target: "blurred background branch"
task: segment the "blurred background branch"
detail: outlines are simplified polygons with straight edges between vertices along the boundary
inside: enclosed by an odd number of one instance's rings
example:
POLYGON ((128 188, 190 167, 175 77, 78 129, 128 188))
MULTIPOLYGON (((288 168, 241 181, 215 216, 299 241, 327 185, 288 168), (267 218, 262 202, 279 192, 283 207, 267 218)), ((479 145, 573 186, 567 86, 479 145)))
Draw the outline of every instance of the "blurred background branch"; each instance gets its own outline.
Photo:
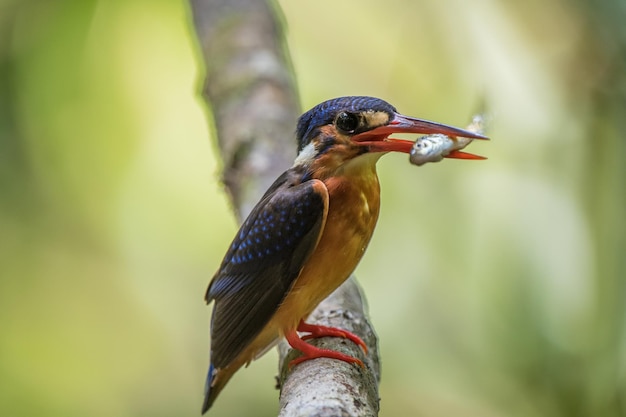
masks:
POLYGON ((240 219, 244 218, 277 177, 292 164, 296 151, 294 135, 295 127, 300 108, 294 79, 287 52, 284 47, 284 38, 281 26, 268 2, 251 0, 192 0, 191 4, 196 28, 206 67, 206 81, 204 85, 204 95, 213 114, 216 128, 216 137, 220 147, 221 158, 224 164, 223 179, 240 219))

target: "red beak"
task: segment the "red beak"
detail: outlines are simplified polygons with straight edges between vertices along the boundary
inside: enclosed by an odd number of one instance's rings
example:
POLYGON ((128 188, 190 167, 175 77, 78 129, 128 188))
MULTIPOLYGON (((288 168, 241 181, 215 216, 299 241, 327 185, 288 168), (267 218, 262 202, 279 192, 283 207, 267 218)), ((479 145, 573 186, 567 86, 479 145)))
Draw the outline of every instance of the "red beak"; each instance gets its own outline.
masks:
POLYGON ((410 117, 395 113, 393 119, 387 124, 353 136, 352 140, 364 146, 369 146, 371 152, 388 152, 393 151, 398 152, 409 153, 415 141, 413 141, 389 138, 389 134, 398 133, 439 134, 448 136, 487 140, 488 138, 482 135, 463 129, 425 120, 410 117))

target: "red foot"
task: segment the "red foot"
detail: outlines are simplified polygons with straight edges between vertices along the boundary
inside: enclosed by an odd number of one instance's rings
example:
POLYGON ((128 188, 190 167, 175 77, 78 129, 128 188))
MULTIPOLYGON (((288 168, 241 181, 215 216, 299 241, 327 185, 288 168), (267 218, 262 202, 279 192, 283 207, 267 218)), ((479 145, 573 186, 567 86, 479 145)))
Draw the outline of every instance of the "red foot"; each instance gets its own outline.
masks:
POLYGON ((359 366, 364 367, 363 362, 356 358, 333 350, 318 348, 305 342, 303 339, 307 338, 328 336, 333 337, 342 337, 347 338, 362 347, 365 352, 367 352, 367 348, 362 340, 357 336, 349 332, 339 329, 330 327, 307 324, 301 321, 297 330, 304 332, 309 332, 312 334, 300 338, 294 329, 286 333, 285 336, 289 344, 295 349, 300 350, 303 354, 301 357, 297 358, 289 363, 289 368, 307 360, 323 357, 341 360, 345 362, 358 364, 359 366))
POLYGON ((307 340, 312 338, 329 337, 341 337, 346 338, 361 347, 363 351, 367 354, 368 348, 361 338, 354 334, 348 331, 337 328, 319 325, 308 324, 301 320, 297 329, 300 332, 306 332, 311 334, 302 337, 302 340, 307 340))

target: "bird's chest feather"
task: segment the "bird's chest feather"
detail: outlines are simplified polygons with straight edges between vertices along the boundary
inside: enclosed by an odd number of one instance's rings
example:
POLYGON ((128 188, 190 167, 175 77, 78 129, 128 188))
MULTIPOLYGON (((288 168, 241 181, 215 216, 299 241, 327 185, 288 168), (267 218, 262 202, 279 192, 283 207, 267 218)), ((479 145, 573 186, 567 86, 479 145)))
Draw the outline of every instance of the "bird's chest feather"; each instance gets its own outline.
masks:
POLYGON ((377 178, 374 174, 373 176, 352 178, 340 177, 334 177, 325 181, 329 194, 329 206, 327 218, 324 230, 314 255, 321 251, 320 256, 331 258, 339 265, 343 265, 352 271, 362 256, 371 237, 378 218, 380 201, 379 196, 379 186, 377 178))
POLYGON ((378 179, 374 170, 363 175, 336 175, 324 181, 329 193, 329 208, 324 228, 317 246, 306 263, 289 294, 277 312, 280 322, 287 328, 295 328, 300 318, 306 318, 316 306, 342 283, 353 271, 362 257, 371 238, 378 217, 380 200, 378 179))

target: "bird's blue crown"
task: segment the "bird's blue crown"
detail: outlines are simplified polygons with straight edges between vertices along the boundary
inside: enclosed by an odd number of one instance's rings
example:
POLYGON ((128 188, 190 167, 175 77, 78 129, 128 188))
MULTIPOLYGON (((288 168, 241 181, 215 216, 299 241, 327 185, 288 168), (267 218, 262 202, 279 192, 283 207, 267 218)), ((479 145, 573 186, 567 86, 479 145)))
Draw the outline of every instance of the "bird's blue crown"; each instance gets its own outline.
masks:
POLYGON ((391 114, 397 110, 390 104, 383 100, 374 97, 362 96, 346 96, 325 101, 309 110, 299 118, 296 131, 296 137, 298 144, 298 153, 316 136, 315 130, 320 127, 327 124, 332 123, 339 111, 360 112, 369 110, 382 111, 391 114))

